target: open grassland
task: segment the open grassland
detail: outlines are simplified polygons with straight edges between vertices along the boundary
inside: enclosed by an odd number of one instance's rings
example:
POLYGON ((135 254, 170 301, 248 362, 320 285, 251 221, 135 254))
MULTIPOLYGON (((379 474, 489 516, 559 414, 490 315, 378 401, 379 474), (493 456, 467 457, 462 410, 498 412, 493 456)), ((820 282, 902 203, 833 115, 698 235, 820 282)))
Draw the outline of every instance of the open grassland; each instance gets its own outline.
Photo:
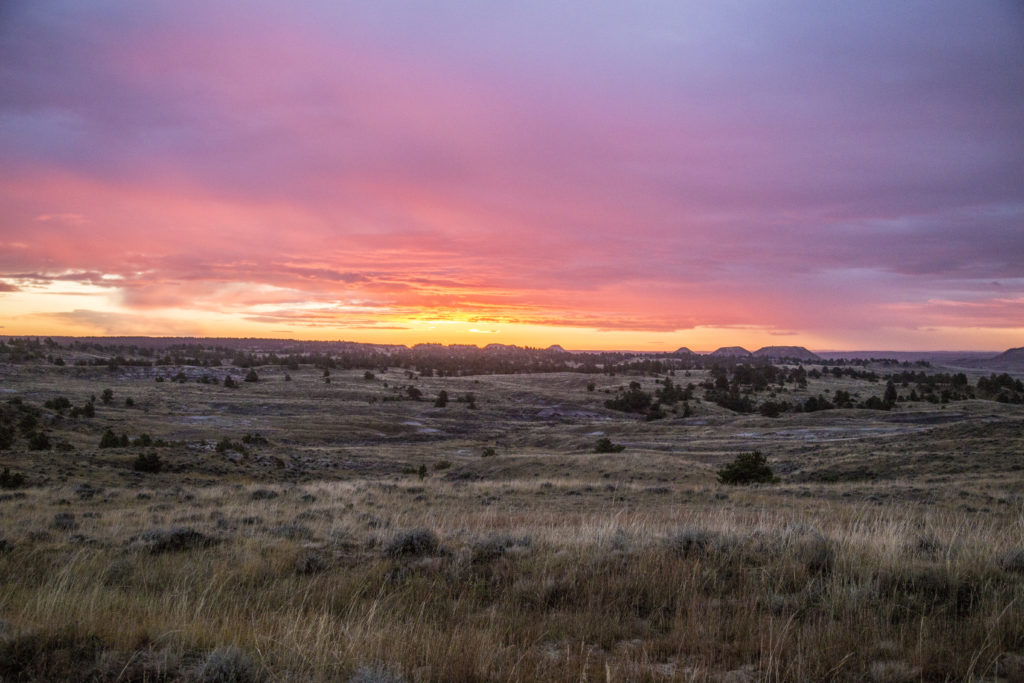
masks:
MULTIPOLYGON (((604 400, 632 380, 653 391, 655 377, 564 373, 428 378, 397 370, 332 372, 259 366, 259 381, 224 388, 225 369, 181 368, 188 382, 153 381, 179 368, 101 368, 24 364, 0 366, 0 397, 37 405, 63 395, 76 407, 109 387, 111 401, 96 401, 94 418, 41 413, 54 448, 32 451, 20 440, 0 454, 0 466, 27 477, 25 485, 0 492, 0 680, 344 680, 369 681, 541 680, 728 680, 1014 681, 1024 679, 1024 407, 984 400, 902 405, 890 412, 850 409, 767 417, 739 414, 695 400, 692 413, 649 422, 604 408, 604 400), (736 488, 719 484, 716 471, 742 451, 764 451, 780 482, 736 488), (167 445, 98 447, 107 428, 134 443, 144 434, 167 445), (157 454, 160 472, 137 471, 138 455, 157 454), (618 453, 593 453, 602 436, 626 448, 618 453), (433 403, 441 389, 451 398, 444 408, 433 403), (424 400, 408 400, 410 385, 424 400), (216 384, 196 383, 205 372, 216 384)), ((885 385, 824 377, 786 398, 837 390, 880 395, 885 385)), ((676 380, 701 382, 707 373, 696 370, 676 380)))

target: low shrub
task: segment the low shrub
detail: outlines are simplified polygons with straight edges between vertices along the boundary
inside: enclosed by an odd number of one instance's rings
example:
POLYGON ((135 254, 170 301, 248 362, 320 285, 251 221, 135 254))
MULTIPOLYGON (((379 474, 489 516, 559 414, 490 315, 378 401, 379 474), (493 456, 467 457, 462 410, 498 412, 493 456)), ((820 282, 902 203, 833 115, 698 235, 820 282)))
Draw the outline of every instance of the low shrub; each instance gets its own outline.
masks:
POLYGON ((736 543, 734 539, 719 532, 696 528, 682 528, 668 536, 664 541, 664 547, 670 552, 681 557, 688 558, 703 557, 729 549, 736 543))
POLYGON ((25 485, 26 479, 24 475, 20 473, 11 473, 9 468, 5 467, 1 473, 0 471, 0 488, 12 490, 19 488, 25 485))
POLYGON ((306 551, 298 557, 295 563, 295 572, 301 575, 310 575, 324 571, 328 568, 328 563, 321 554, 314 551, 306 551))
POLYGON ((29 450, 37 451, 38 450, 49 450, 52 445, 47 435, 42 432, 35 432, 28 437, 28 446, 29 450))
POLYGON ((416 529, 396 534, 384 547, 384 555, 394 558, 405 557, 415 557, 430 556, 439 554, 440 548, 439 539, 433 531, 426 529, 416 529))
POLYGON ((759 451, 739 454, 734 461, 718 472, 718 476, 721 483, 737 485, 756 483, 771 483, 777 481, 764 455, 759 451))
POLYGON ((170 552, 178 552, 215 545, 219 541, 189 527, 177 527, 170 529, 151 529, 129 539, 131 545, 147 550, 153 554, 160 554, 170 552))
POLYGON ((1024 549, 1018 549, 1006 553, 999 558, 999 564, 1002 569, 1009 572, 1024 574, 1024 549))
POLYGON ((127 435, 123 434, 119 437, 113 432, 112 428, 108 428, 102 435, 99 445, 100 448, 109 448, 126 447, 130 444, 127 435))
POLYGON ((199 683, 254 683, 262 679, 256 666, 248 655, 234 645, 215 649, 209 653, 196 672, 195 680, 199 683))
POLYGON ((594 452, 597 453, 617 453, 625 450, 625 446, 623 445, 613 443, 608 437, 603 437, 595 443, 594 452))
POLYGON ((159 456, 155 453, 139 454, 133 462, 133 470, 138 472, 153 473, 158 473, 161 471, 163 464, 159 456))
POLYGON ((51 526, 55 529, 63 531, 71 531, 77 529, 78 527, 74 514, 67 512, 56 513, 51 526))

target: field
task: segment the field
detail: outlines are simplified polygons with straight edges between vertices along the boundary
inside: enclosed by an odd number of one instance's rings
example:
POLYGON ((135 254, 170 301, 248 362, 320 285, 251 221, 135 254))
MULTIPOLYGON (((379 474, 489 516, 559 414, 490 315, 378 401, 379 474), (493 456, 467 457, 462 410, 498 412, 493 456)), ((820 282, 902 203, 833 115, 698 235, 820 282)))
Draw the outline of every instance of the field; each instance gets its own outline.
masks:
MULTIPOLYGON (((18 430, 0 456, 4 488, 0 493, 0 680, 669 681, 873 681, 1024 680, 1024 404, 979 397, 935 402, 903 400, 914 385, 896 387, 901 399, 888 410, 849 408, 780 414, 736 413, 696 394, 657 420, 605 407, 636 381, 649 394, 663 386, 668 372, 547 372, 430 377, 413 368, 256 364, 257 381, 242 381, 248 370, 232 367, 92 365, 111 353, 63 348, 61 366, 39 359, 0 363, 0 401, 18 430), (717 472, 740 454, 757 450, 765 455, 778 481, 749 485, 721 484, 717 472), (594 452, 602 437, 622 451, 594 452), (46 434, 46 447, 31 442, 30 434, 46 434)), ((791 403, 838 392, 882 397, 891 365, 866 365, 884 381, 822 375, 775 391, 791 403)), ((671 380, 700 386, 714 376, 706 362, 671 371, 671 380)), ((966 371, 969 388, 989 373, 966 371)))

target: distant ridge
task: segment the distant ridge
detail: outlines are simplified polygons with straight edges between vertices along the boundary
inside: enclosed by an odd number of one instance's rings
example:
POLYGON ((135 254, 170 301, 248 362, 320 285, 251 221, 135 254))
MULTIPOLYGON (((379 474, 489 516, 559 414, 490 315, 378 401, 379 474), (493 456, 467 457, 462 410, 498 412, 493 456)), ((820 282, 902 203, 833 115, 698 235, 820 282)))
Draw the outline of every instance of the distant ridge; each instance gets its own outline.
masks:
POLYGON ((1007 350, 988 360, 982 361, 976 361, 971 364, 975 366, 986 369, 997 370, 1019 373, 1024 373, 1024 347, 1015 347, 1007 350))
POLYGON ((742 347, 738 346, 731 346, 729 347, 721 347, 708 355, 712 357, 748 357, 752 355, 749 351, 742 347))
POLYGON ((547 351, 560 352, 564 353, 565 349, 560 345, 556 344, 550 346, 546 349, 547 351))
POLYGON ((793 359, 805 361, 820 361, 821 359, 818 355, 801 346, 766 346, 752 353, 753 356, 761 358, 780 359, 793 359))
POLYGON ((689 356, 696 355, 692 350, 686 347, 681 347, 675 351, 672 355, 679 356, 689 356))
POLYGON ((1007 350, 993 358, 992 361, 1010 361, 1019 363, 1024 361, 1024 347, 1015 347, 1007 350))

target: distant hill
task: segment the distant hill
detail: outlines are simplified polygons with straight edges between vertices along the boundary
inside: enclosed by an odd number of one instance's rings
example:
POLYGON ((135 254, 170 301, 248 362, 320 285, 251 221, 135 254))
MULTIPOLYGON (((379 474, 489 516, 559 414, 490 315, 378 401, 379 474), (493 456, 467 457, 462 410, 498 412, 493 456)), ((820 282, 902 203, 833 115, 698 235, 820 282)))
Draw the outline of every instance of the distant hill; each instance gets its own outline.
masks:
MULTIPOLYGON (((954 369, 965 369, 969 368, 998 373, 1004 372, 1016 375, 1024 375, 1024 347, 1012 348, 993 356, 991 351, 987 353, 977 352, 934 352, 927 354, 921 354, 923 360, 927 360, 934 365, 954 369)), ((895 354, 893 357, 900 358, 895 354)))
POLYGON ((1024 347, 1018 347, 1009 349, 1002 353, 990 359, 983 361, 976 361, 975 365, 982 368, 1017 373, 1024 373, 1024 347))
POLYGON ((742 347, 736 346, 732 346, 730 347, 722 347, 709 354, 712 357, 747 357, 752 356, 750 352, 742 347))
POLYGON ((556 344, 550 346, 545 350, 555 352, 560 352, 565 353, 565 349, 560 345, 556 344))
POLYGON ((761 358, 782 359, 794 359, 804 361, 820 361, 821 359, 818 355, 801 346, 766 346, 752 353, 753 356, 761 358))
POLYGON ((679 356, 689 356, 696 355, 693 351, 686 347, 681 347, 675 351, 672 355, 679 356))
POLYGON ((1024 347, 1016 347, 1003 352, 992 359, 993 362, 1013 362, 1017 363, 1024 362, 1024 347))

